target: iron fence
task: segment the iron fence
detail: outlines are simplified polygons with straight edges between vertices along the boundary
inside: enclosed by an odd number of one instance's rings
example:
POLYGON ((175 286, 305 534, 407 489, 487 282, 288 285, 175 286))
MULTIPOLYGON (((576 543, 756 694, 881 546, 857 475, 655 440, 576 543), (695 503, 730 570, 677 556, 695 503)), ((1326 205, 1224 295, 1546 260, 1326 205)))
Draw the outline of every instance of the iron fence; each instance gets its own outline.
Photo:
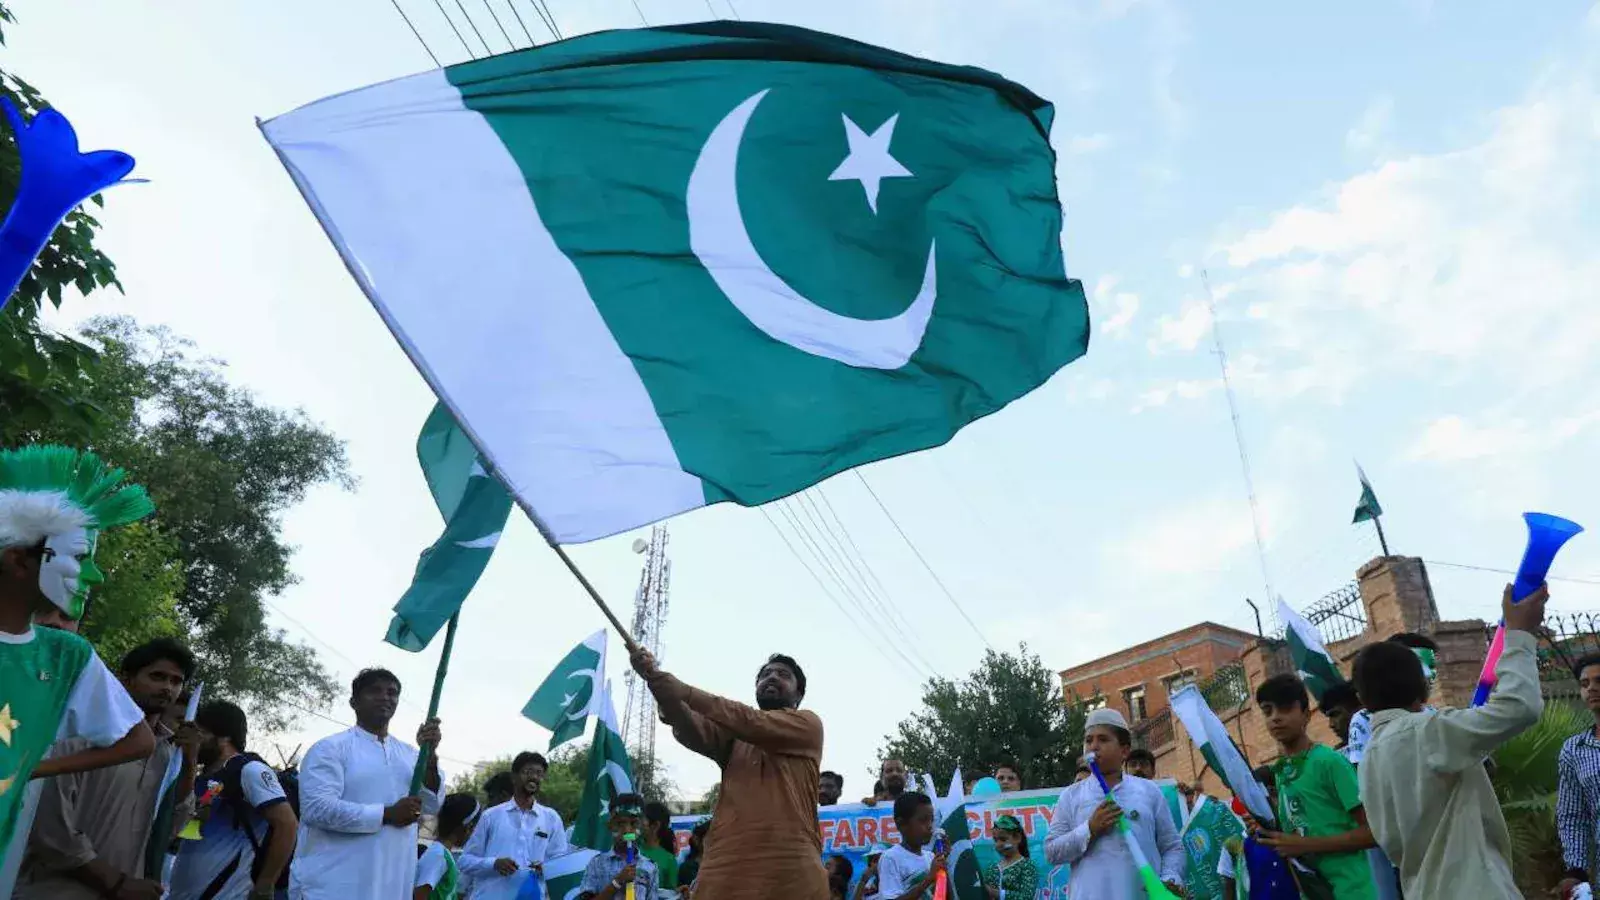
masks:
POLYGON ((1144 748, 1153 752, 1173 742, 1174 734, 1171 709, 1167 708, 1134 724, 1131 730, 1135 746, 1144 748))
POLYGON ((1220 668, 1198 683, 1198 687, 1208 706, 1220 715, 1243 706, 1251 698, 1243 664, 1236 662, 1220 668))
POLYGON ((1310 624, 1317 628, 1325 645, 1353 638, 1367 631, 1368 623, 1366 611, 1357 582, 1351 582, 1327 594, 1304 609, 1302 613, 1310 624))
MULTIPOLYGON (((1578 699, 1579 690, 1572 670, 1578 661, 1588 656, 1600 654, 1600 612, 1569 612, 1565 613, 1547 613, 1536 652, 1536 656, 1543 692, 1546 697, 1578 699)), ((1496 626, 1485 623, 1485 642, 1491 641, 1496 626)))

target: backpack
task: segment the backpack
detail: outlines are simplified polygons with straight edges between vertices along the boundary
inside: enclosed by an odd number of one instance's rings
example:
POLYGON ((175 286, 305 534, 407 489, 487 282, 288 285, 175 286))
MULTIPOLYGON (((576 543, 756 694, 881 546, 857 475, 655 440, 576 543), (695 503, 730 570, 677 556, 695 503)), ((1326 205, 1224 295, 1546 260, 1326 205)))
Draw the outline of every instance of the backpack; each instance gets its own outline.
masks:
MULTIPOLYGON (((249 762, 267 763, 258 755, 248 751, 236 755, 225 764, 218 778, 222 786, 222 796, 228 800, 233 813, 233 827, 245 832, 254 853, 251 870, 252 879, 256 878, 264 861, 263 847, 270 841, 273 827, 269 825, 264 839, 258 840, 248 819, 253 809, 244 793, 241 782, 243 769, 249 762)), ((292 811, 299 817, 299 790, 297 769, 292 766, 282 771, 274 771, 292 811)), ((287 890, 290 868, 286 864, 278 879, 277 887, 287 890)))

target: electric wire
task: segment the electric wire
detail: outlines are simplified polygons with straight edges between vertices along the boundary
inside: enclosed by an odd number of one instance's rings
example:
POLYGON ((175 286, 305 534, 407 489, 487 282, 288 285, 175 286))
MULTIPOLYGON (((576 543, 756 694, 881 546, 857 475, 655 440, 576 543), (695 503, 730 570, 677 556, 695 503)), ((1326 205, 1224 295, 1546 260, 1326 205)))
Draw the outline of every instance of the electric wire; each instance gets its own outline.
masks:
POLYGON ((529 43, 530 47, 537 46, 537 42, 533 38, 530 31, 526 25, 516 6, 515 0, 507 0, 507 4, 529 43))
POLYGON ((648 28, 650 25, 640 5, 639 0, 631 0, 632 4, 638 15, 642 23, 648 28))
POLYGON ((911 638, 910 650, 928 671, 937 669, 916 648, 921 642, 921 637, 914 625, 891 600, 888 592, 859 549, 844 523, 834 512, 833 519, 846 540, 842 540, 816 502, 815 495, 822 495, 825 502, 827 498, 819 485, 812 489, 796 495, 796 498, 809 505, 821 530, 832 539, 840 557, 855 575, 863 590, 897 634, 911 638), (846 543, 855 550, 855 557, 845 548, 846 543), (871 581, 877 584, 876 590, 869 582, 869 572, 871 581))
POLYGON ((502 23, 499 17, 494 11, 488 0, 482 0, 483 5, 489 15, 501 32, 508 45, 511 50, 518 49, 502 23))
POLYGON ((463 16, 467 21, 471 29, 476 35, 483 46, 486 55, 493 55, 493 51, 489 49, 487 42, 478 28, 475 22, 467 11, 461 0, 455 0, 455 3, 463 16))
POLYGON ((530 0, 531 4, 544 22, 551 33, 558 40, 562 40, 563 36, 549 7, 547 0, 530 0))
POLYGON ((475 54, 465 40, 464 36, 448 13, 443 5, 442 0, 434 0, 434 4, 458 39, 470 59, 477 59, 475 54))
MULTIPOLYGON (((1440 566, 1450 568, 1512 576, 1516 575, 1516 571, 1507 569, 1434 560, 1424 560, 1426 565, 1440 566)), ((1600 586, 1600 579, 1566 576, 1547 576, 1547 581, 1565 582, 1595 586, 1600 586)))
POLYGON ((991 652, 995 649, 980 629, 914 543, 888 508, 859 470, 853 471, 879 508, 889 520, 907 546, 913 553, 935 583, 971 629, 991 652))
POLYGON ((441 67, 439 60, 422 36, 397 0, 390 0, 393 7, 400 16, 436 67, 441 67))

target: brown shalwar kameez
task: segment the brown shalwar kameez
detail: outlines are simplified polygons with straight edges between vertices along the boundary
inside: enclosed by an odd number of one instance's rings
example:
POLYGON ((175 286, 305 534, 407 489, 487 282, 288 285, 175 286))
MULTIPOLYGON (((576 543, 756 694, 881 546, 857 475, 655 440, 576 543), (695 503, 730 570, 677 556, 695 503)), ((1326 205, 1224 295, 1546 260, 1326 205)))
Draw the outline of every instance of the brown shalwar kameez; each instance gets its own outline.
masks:
POLYGON ((649 680, 664 717, 680 744, 718 763, 722 770, 721 788, 694 894, 696 900, 829 900, 827 877, 821 863, 821 841, 818 828, 817 793, 824 726, 816 713, 791 709, 764 711, 698 690, 660 672, 649 680))

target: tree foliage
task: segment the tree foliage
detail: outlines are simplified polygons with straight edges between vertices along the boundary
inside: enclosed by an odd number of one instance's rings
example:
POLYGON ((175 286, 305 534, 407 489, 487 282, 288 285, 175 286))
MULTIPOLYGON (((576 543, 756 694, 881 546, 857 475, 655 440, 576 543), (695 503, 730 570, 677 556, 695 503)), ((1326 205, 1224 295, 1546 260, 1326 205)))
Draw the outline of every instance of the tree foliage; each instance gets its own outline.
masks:
POLYGON ((1071 784, 1082 741, 1084 718, 1080 707, 1064 705, 1057 675, 1023 644, 1017 653, 988 651, 979 667, 963 680, 931 679, 924 688, 921 710, 900 723, 895 734, 886 736, 878 759, 898 758, 914 771, 931 773, 942 788, 958 765, 965 774, 988 773, 1001 763, 1016 765, 1025 785, 1037 787, 1071 784))
POLYGON ((95 556, 98 565, 115 576, 115 586, 92 591, 90 605, 79 632, 93 643, 103 659, 114 668, 130 649, 158 637, 187 637, 187 631, 176 603, 184 585, 178 543, 152 522, 148 521, 110 530, 99 538, 95 556))
MULTIPOLYGON (((313 651, 267 626, 264 603, 297 581, 290 568, 292 550, 282 539, 280 515, 318 484, 352 485, 342 443, 298 412, 264 406, 249 393, 226 383, 215 361, 191 357, 191 345, 162 328, 145 329, 124 318, 91 319, 82 332, 101 349, 99 369, 89 396, 105 416, 88 445, 147 487, 158 507, 150 528, 108 538, 107 581, 96 593, 88 631, 107 645, 134 639, 98 616, 134 621, 135 611, 158 611, 152 594, 163 587, 173 595, 177 623, 195 651, 209 694, 247 704, 259 729, 283 729, 300 708, 326 708, 337 690, 313 651)), ((71 423, 41 429, 40 439, 72 440, 71 423)), ((156 621, 136 623, 147 630, 161 625, 156 621)))
MULTIPOLYGON (((112 261, 93 244, 100 223, 83 207, 67 215, 15 293, 0 311, 0 444, 13 445, 35 439, 41 430, 66 431, 80 444, 96 427, 102 411, 88 398, 99 366, 95 348, 77 339, 44 329, 39 321, 39 310, 45 298, 58 308, 69 289, 85 294, 102 287, 120 288, 112 261)), ((0 208, 9 209, 20 187, 21 161, 11 129, 5 126, 0 142, 0 208)), ((49 105, 38 90, 12 73, 0 70, 0 93, 29 118, 49 105)), ((0 2, 0 43, 4 42, 3 24, 14 21, 9 9, 0 2)), ((98 195, 92 202, 103 205, 98 195)))
MULTIPOLYGON (((577 815, 588 769, 589 742, 573 741, 547 754, 549 767, 540 792, 540 802, 556 811, 564 823, 571 824, 577 815)), ((629 753, 634 772, 635 790, 648 800, 666 802, 676 798, 677 789, 659 762, 642 758, 636 753, 629 753)), ((470 792, 485 800, 483 784, 495 774, 510 771, 515 753, 480 762, 472 771, 459 774, 449 784, 450 792, 470 792)))
POLYGON ((1548 700, 1538 722, 1496 750, 1493 756, 1495 765, 1492 780, 1512 841, 1512 869, 1516 880, 1527 896, 1544 896, 1558 883, 1565 871, 1555 820, 1557 785, 1557 762, 1562 744, 1573 735, 1593 726, 1593 719, 1585 711, 1565 701, 1548 700))

